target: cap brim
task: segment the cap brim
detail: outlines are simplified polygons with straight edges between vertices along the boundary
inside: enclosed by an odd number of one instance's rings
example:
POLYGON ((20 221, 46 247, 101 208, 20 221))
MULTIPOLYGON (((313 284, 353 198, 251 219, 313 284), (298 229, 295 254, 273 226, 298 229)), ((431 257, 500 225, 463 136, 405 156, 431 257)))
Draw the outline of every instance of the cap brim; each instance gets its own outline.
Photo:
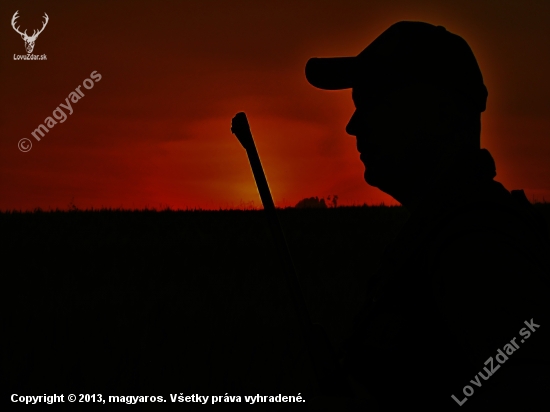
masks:
POLYGON ((318 88, 326 90, 338 90, 352 88, 354 83, 356 69, 356 57, 335 57, 333 58, 310 58, 306 64, 305 71, 306 77, 309 83, 318 88))

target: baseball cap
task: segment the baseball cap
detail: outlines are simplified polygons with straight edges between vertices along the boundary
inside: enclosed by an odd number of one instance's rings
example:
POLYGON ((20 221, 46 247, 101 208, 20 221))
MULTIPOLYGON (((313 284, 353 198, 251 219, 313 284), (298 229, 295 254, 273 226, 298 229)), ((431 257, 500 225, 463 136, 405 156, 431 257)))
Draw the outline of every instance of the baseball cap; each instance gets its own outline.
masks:
POLYGON ((413 21, 401 21, 392 25, 355 57, 310 58, 304 70, 309 83, 318 88, 326 90, 337 90, 351 88, 358 88, 377 97, 390 90, 394 90, 415 82, 425 82, 436 85, 439 89, 451 96, 457 103, 470 110, 482 112, 486 109, 487 92, 479 66, 471 49, 463 38, 446 30, 443 26, 435 26, 429 23, 413 21))

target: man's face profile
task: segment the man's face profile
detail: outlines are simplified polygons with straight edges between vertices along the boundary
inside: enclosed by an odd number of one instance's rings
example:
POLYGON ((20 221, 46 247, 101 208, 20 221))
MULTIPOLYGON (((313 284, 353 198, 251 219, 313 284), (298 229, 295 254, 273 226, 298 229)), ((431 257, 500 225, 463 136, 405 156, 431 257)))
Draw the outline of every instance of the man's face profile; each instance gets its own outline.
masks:
POLYGON ((364 88, 356 87, 352 89, 352 96, 356 109, 346 128, 347 133, 356 137, 358 150, 365 168, 364 178, 367 183, 384 190, 414 179, 424 169, 422 163, 428 154, 437 152, 442 143, 441 137, 444 132, 441 100, 436 87, 423 84, 413 84, 401 89, 377 94, 367 93, 364 88))

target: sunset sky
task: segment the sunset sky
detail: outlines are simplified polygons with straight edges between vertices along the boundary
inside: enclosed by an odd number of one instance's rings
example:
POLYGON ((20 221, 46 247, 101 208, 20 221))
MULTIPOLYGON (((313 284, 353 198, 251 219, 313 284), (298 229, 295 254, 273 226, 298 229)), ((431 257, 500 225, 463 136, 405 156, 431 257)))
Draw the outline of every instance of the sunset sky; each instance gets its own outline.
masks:
POLYGON ((347 1, 281 1, 83 1, 68 2, 3 0, 0 4, 0 210, 67 208, 70 203, 80 208, 226 208, 261 204, 246 153, 230 130, 232 117, 239 111, 246 111, 276 206, 293 206, 303 197, 338 195, 340 204, 398 204, 393 198, 365 183, 354 137, 345 134, 345 127, 354 109, 350 91, 321 91, 306 81, 303 68, 310 57, 355 56, 391 24, 403 20, 419 20, 442 26, 466 39, 475 53, 489 92, 487 108, 482 117, 482 146, 491 152, 497 164, 497 180, 510 190, 523 188, 530 200, 550 200, 550 1, 347 1), (72 107, 73 113, 38 140, 30 134, 95 71, 102 76, 72 107), (45 11, 50 19, 36 41, 33 54, 48 56, 44 61, 14 60, 14 55, 27 55, 23 41, 11 26, 12 15, 18 10, 20 31, 41 28, 45 11), (25 137, 32 142, 32 149, 25 153, 18 149, 18 142, 25 137))

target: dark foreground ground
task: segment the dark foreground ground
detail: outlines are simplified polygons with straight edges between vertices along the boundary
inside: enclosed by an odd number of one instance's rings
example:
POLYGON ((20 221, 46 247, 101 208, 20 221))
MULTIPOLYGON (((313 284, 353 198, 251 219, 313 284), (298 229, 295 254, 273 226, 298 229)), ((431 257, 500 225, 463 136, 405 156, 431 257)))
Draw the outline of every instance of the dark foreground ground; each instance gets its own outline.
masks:
MULTIPOLYGON (((203 410, 212 404, 170 403, 170 394, 240 396, 237 410, 296 410, 296 404, 247 404, 244 395, 315 395, 317 388, 271 240, 263 211, 179 211, 175 212, 81 211, 0 214, 2 301, 2 404, 9 403, 9 395, 82 394, 163 396, 167 403, 125 405, 133 411, 148 405, 152 410, 203 410)), ((409 216, 404 208, 383 206, 324 209, 285 209, 278 212, 313 319, 324 325, 333 343, 338 349, 351 330, 353 315, 363 302, 366 282, 384 248, 409 216)), ((77 409, 79 403, 50 405, 47 410, 77 409)), ((550 204, 537 204, 539 208, 550 224, 550 204)), ((217 405, 220 410, 230 405, 222 401, 217 405)), ((97 404, 90 409, 103 409, 97 404)))

